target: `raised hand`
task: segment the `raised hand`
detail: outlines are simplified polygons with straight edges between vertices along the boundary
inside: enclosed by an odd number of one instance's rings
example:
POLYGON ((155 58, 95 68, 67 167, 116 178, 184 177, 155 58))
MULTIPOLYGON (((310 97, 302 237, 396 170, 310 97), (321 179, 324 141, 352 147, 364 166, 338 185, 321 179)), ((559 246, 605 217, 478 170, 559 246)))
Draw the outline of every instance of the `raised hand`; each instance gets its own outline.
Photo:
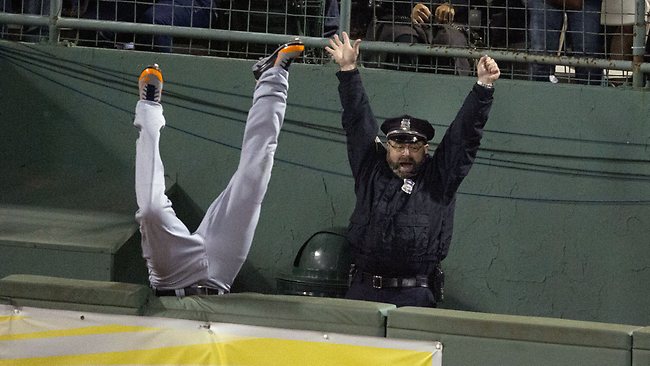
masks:
POLYGON ((495 60, 488 56, 484 54, 480 59, 477 64, 477 72, 478 80, 484 83, 489 84, 493 84, 500 76, 500 70, 495 60))
POLYGON ((330 46, 326 46, 325 49, 339 66, 342 71, 349 71, 355 69, 359 53, 359 49, 361 41, 360 39, 355 40, 352 44, 347 33, 343 31, 342 36, 342 40, 335 34, 329 41, 330 46))
POLYGON ((431 16, 431 12, 429 8, 425 5, 421 3, 417 3, 412 9, 411 16, 411 20, 413 24, 421 25, 427 22, 431 16))
POLYGON ((451 24, 454 20, 455 14, 455 10, 453 6, 449 3, 445 3, 438 6, 435 10, 435 19, 438 24, 451 24))

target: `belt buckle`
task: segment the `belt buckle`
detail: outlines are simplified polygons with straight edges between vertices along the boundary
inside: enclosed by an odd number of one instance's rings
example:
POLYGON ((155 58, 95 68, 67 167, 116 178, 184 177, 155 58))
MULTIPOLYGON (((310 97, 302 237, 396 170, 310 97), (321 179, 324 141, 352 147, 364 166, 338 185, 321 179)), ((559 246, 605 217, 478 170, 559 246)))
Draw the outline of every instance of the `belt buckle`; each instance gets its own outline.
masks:
POLYGON ((210 289, 209 287, 201 285, 196 285, 193 287, 198 295, 209 295, 210 289))
POLYGON ((225 291, 224 291, 220 289, 214 288, 208 286, 202 285, 197 285, 193 287, 197 290, 197 291, 199 295, 220 295, 225 294, 225 291))
POLYGON ((372 281, 372 287, 377 289, 381 289, 383 286, 383 280, 382 276, 374 275, 373 274, 372 281))

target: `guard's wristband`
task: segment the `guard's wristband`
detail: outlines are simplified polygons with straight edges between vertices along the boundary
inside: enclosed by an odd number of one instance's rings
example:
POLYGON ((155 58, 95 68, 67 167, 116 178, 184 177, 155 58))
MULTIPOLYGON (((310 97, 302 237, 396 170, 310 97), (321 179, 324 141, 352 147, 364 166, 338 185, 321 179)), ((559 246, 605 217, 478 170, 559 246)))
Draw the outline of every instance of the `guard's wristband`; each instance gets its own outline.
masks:
POLYGON ((479 80, 477 80, 477 84, 487 89, 492 89, 494 88, 493 84, 489 83, 485 83, 479 80))

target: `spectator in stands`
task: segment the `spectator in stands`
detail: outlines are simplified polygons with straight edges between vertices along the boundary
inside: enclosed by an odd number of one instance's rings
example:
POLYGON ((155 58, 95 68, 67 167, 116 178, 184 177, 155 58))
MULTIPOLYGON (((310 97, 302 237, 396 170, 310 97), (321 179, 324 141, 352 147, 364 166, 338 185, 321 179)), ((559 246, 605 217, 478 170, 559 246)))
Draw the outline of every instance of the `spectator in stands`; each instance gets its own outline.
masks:
POLYGON ((347 237, 350 242, 354 266, 351 283, 345 298, 390 303, 400 306, 415 306, 434 307, 441 297, 431 292, 440 281, 437 270, 447 254, 451 240, 457 190, 473 165, 493 101, 494 83, 501 74, 495 60, 487 56, 481 57, 476 66, 477 80, 432 156, 428 155, 428 142, 435 136, 435 130, 428 121, 406 115, 387 119, 380 127, 387 139, 386 146, 377 142, 379 129, 361 80, 361 76, 356 64, 361 40, 352 43, 344 31, 341 40, 335 35, 326 50, 338 65, 339 92, 342 108, 342 125, 346 134, 348 156, 355 184, 356 204, 348 225, 347 237))
MULTIPOLYGON (((50 0, 25 0, 21 2, 22 6, 20 9, 16 9, 17 13, 34 15, 49 16, 50 12, 50 0)), ((47 37, 49 33, 49 29, 46 27, 23 25, 22 30, 23 36, 22 40, 28 42, 38 42, 42 39, 47 37)), ((11 3, 9 6, 11 10, 11 3)), ((5 0, 9 2, 11 0, 5 0)))
MULTIPOLYGON (((601 20, 601 24, 606 27, 606 33, 607 37, 606 41, 608 58, 620 60, 632 60, 632 51, 634 27, 636 19, 635 11, 636 1, 632 0, 602 0, 601 20)), ((650 0, 645 0, 645 6, 646 14, 650 6, 650 0)))
MULTIPOLYGON (((526 0, 529 11, 529 29, 530 51, 532 53, 556 55, 560 53, 560 44, 565 14, 567 19, 566 36, 571 46, 571 52, 567 55, 582 57, 598 57, 603 55, 603 44, 600 21, 601 0, 526 0)), ((602 69, 597 68, 575 67, 575 78, 578 83, 597 85, 601 83, 602 75, 602 69)), ((536 63, 531 63, 530 68, 531 80, 546 81, 552 80, 553 65, 536 63)))
MULTIPOLYGON (((25 0, 17 2, 13 5, 11 0, 0 0, 0 10, 8 12, 14 12, 24 14, 43 16, 50 16, 50 8, 51 4, 50 0, 25 0), (18 5, 15 10, 15 5, 18 5)), ((85 10, 88 4, 88 0, 62 0, 61 7, 61 15, 65 17, 79 17, 85 10)), ((25 25, 22 29, 23 36, 22 40, 28 42, 38 42, 48 37, 49 33, 48 27, 36 26, 29 26, 25 25)))
MULTIPOLYGON (((89 19, 124 22, 136 22, 138 11, 144 11, 147 6, 145 2, 117 1, 92 0, 86 1, 87 5, 80 14, 84 18, 89 19)), ((124 48, 126 44, 133 45, 134 37, 132 33, 116 33, 111 31, 101 30, 94 33, 94 31, 82 31, 83 36, 80 36, 80 41, 87 40, 97 41, 111 47, 124 48)))
MULTIPOLYGON (((423 3, 416 3, 411 10, 411 21, 414 27, 419 27, 425 30, 430 44, 437 45, 444 45, 461 48, 469 47, 468 40, 466 34, 467 29, 464 29, 456 25, 456 11, 460 9, 464 18, 463 22, 467 26, 468 18, 467 3, 456 6, 448 2, 440 4, 432 3, 428 6, 423 3), (436 9, 432 15, 431 9, 436 9)), ((464 58, 454 58, 455 72, 462 75, 468 75, 470 71, 469 59, 464 58)))
POLYGON ((340 25, 340 15, 339 4, 337 0, 325 0, 324 24, 323 37, 327 38, 331 37, 338 32, 340 25))
MULTIPOLYGON (((216 17, 216 9, 220 0, 157 0, 150 3, 141 2, 109 1, 96 0, 91 2, 84 16, 84 18, 125 22, 135 22, 149 24, 207 28, 216 17)), ((173 37, 166 35, 138 35, 137 40, 138 48, 152 48, 158 52, 172 53, 173 37)), ((133 42, 133 36, 126 34, 118 34, 108 31, 100 31, 99 39, 121 44, 126 44, 127 41, 133 42)))
MULTIPOLYGON (((12 1, 10 0, 0 0, 0 11, 4 12, 11 13, 13 12, 12 5, 12 1)), ((8 30, 7 24, 0 24, 0 36, 5 37, 8 30)))
MULTIPOLYGON (((513 51, 524 50, 526 46, 527 29, 526 29, 528 21, 524 4, 525 0, 490 0, 490 8, 479 6, 470 11, 475 15, 480 14, 481 25, 477 31, 478 35, 484 37, 479 41, 474 41, 480 46, 487 45, 492 48, 503 48, 513 51)), ((476 17, 472 17, 475 24, 477 21, 476 17)), ((472 8, 476 5, 472 0, 472 8)))
MULTIPOLYGON (((205 28, 209 27, 213 18, 213 14, 216 18, 214 11, 219 5, 219 0, 157 0, 138 17, 138 21, 142 23, 188 27, 196 27, 205 28)), ((147 44, 153 42, 152 45, 156 51, 163 52, 172 52, 173 38, 167 35, 155 35, 152 37, 144 37, 140 42, 147 44)))
POLYGON ((138 207, 135 218, 140 225, 142 250, 148 269, 150 283, 157 296, 178 296, 219 294, 228 293, 235 278, 248 254, 259 218, 261 206, 271 175, 276 147, 285 112, 288 87, 288 65, 304 51, 304 45, 297 40, 279 47, 272 55, 257 62, 253 68, 256 83, 252 106, 247 117, 238 168, 228 185, 210 206, 196 231, 192 232, 178 219, 165 192, 164 168, 159 149, 160 135, 165 123, 161 101, 163 82, 162 73, 157 65, 146 67, 139 77, 139 89, 140 99, 137 104, 134 125, 140 130, 136 146, 135 171, 135 188, 138 207))
MULTIPOLYGON (((467 30, 455 23, 456 7, 450 3, 436 3, 432 2, 426 3, 420 2, 413 4, 409 1, 383 1, 374 6, 374 10, 365 38, 369 40, 389 42, 420 43, 464 48, 468 47, 467 30)), ((453 70, 458 74, 467 75, 470 71, 469 61, 465 58, 455 58, 453 62, 443 62, 449 58, 439 58, 437 64, 445 68, 453 70)), ((396 55, 388 55, 386 61, 391 62, 398 62, 396 55)), ((403 56, 398 58, 413 64, 414 60, 403 56)), ((461 6, 467 23, 467 6, 461 6)))

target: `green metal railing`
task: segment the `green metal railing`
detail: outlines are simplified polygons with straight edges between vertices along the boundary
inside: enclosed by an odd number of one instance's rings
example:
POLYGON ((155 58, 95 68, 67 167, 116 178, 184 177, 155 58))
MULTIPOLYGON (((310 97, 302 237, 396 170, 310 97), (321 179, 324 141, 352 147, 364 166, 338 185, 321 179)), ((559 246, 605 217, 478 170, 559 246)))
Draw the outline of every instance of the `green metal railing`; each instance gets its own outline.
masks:
MULTIPOLYGON (((518 63, 538 63, 574 67, 579 66, 583 67, 619 70, 632 72, 632 87, 644 87, 644 74, 650 73, 650 63, 643 63, 645 47, 646 24, 645 19, 645 0, 636 0, 636 22, 634 26, 634 35, 631 61, 596 58, 559 56, 532 54, 521 50, 508 50, 456 48, 444 46, 434 46, 423 44, 414 44, 366 41, 361 46, 362 50, 370 52, 386 52, 409 55, 456 57, 477 58, 484 54, 488 54, 497 60, 518 63)), ((0 12, 0 24, 9 24, 48 27, 49 31, 47 36, 51 44, 59 44, 61 29, 71 29, 120 32, 140 34, 159 35, 197 39, 264 44, 276 44, 286 42, 289 37, 298 36, 294 35, 242 31, 234 30, 197 28, 85 19, 61 16, 62 0, 50 0, 50 16, 6 13, 0 12)), ((340 31, 350 31, 352 0, 341 0, 340 31)), ((300 36, 307 47, 321 48, 328 44, 328 40, 320 37, 300 36)))

